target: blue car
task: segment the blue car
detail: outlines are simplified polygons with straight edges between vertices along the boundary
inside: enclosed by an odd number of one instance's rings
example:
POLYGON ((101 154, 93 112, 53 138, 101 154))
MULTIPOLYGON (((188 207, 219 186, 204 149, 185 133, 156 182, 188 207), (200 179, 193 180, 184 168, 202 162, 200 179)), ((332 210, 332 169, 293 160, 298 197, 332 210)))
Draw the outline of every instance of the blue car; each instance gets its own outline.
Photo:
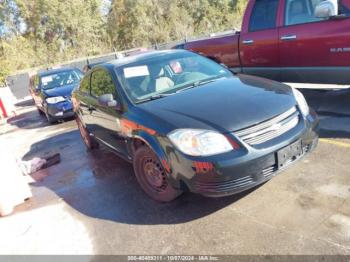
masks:
POLYGON ((39 73, 31 77, 29 89, 39 113, 45 115, 49 123, 53 123, 60 120, 74 116, 73 108, 71 100, 71 94, 74 88, 78 86, 84 74, 78 68, 60 68, 39 73))

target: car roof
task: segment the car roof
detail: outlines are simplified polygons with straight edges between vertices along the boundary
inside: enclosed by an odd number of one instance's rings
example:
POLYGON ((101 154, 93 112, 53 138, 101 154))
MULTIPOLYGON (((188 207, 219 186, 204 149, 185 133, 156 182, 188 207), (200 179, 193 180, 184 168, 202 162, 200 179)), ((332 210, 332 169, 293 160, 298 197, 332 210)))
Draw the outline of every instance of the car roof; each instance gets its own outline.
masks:
POLYGON ((137 54, 109 61, 100 65, 102 65, 113 67, 118 67, 126 65, 132 63, 140 61, 144 59, 152 58, 156 58, 164 55, 167 54, 171 55, 172 54, 179 54, 190 53, 189 51, 183 50, 164 50, 158 51, 160 50, 153 50, 155 51, 150 51, 144 52, 137 54))
POLYGON ((51 69, 41 72, 38 73, 38 77, 39 75, 40 77, 49 75, 58 73, 67 71, 76 70, 78 69, 74 67, 61 67, 63 68, 51 69))
POLYGON ((105 63, 107 63, 107 61, 102 61, 104 62, 101 62, 89 63, 84 66, 84 68, 88 67, 86 68, 92 68, 98 65, 105 63))

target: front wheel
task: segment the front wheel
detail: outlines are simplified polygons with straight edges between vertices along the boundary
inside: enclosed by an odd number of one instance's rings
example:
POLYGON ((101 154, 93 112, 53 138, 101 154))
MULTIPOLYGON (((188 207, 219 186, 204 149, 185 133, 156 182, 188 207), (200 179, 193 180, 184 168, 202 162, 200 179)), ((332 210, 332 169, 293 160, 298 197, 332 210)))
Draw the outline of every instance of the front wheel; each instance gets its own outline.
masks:
POLYGON ((52 124, 56 122, 56 121, 47 111, 46 116, 47 120, 49 124, 52 124))
POLYGON ((181 195, 182 191, 171 186, 168 181, 166 174, 166 172, 163 167, 155 153, 151 149, 146 146, 142 146, 136 150, 134 157, 133 165, 135 174, 138 181, 140 185, 146 194, 153 199, 160 202, 169 202, 181 195))

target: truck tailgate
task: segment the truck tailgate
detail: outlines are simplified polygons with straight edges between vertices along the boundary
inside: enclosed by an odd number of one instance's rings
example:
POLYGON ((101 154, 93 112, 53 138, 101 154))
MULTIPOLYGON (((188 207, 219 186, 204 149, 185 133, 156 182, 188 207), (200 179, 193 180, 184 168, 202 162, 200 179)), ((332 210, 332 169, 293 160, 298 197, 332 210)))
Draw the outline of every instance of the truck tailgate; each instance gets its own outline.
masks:
POLYGON ((233 33, 228 35, 203 39, 196 40, 188 42, 184 44, 184 49, 188 50, 193 51, 200 54, 210 58, 220 63, 224 64, 230 68, 240 67, 239 50, 239 33, 233 33))

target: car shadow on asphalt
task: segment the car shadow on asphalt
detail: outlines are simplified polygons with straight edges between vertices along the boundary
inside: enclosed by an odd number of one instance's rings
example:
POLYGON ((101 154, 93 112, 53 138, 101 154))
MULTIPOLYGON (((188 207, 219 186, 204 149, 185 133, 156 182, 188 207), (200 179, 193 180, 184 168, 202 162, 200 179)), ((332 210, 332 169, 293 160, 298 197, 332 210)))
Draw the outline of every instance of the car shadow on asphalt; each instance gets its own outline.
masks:
POLYGON ((45 116, 41 115, 36 111, 38 110, 31 110, 33 111, 29 111, 22 113, 21 113, 8 119, 7 118, 7 123, 20 129, 32 129, 44 127, 49 125, 45 118, 45 116))
POLYGON ((74 119, 74 117, 69 118, 49 124, 47 120, 46 119, 45 115, 41 114, 36 110, 29 110, 31 111, 26 111, 22 113, 17 114, 17 115, 7 119, 7 123, 17 128, 22 129, 35 129, 44 127, 49 126, 53 126, 58 124, 62 122, 70 121, 74 119))
POLYGON ((304 95, 310 107, 314 109, 318 115, 320 120, 320 126, 319 134, 321 138, 350 138, 350 88, 348 89, 333 90, 311 89, 299 89, 304 95))
POLYGON ((32 99, 25 99, 27 100, 23 100, 16 103, 15 104, 16 107, 30 107, 35 105, 34 100, 32 99))
MULTIPOLYGON (((35 200, 36 187, 45 187, 52 191, 74 209, 87 216, 95 218, 130 224, 173 224, 182 223, 200 218, 211 214, 235 202, 250 193, 253 189, 241 194, 220 198, 208 198, 190 193, 185 193, 171 203, 159 203, 147 197, 138 184, 131 165, 118 157, 112 152, 103 147, 92 152, 87 152, 82 142, 78 131, 75 130, 48 138, 32 145, 30 151, 23 156, 24 161, 36 156, 42 156, 59 152, 61 156, 61 163, 42 171, 37 177, 41 178, 32 183, 35 200)), ((38 207, 48 204, 42 195, 31 204, 38 207)))

